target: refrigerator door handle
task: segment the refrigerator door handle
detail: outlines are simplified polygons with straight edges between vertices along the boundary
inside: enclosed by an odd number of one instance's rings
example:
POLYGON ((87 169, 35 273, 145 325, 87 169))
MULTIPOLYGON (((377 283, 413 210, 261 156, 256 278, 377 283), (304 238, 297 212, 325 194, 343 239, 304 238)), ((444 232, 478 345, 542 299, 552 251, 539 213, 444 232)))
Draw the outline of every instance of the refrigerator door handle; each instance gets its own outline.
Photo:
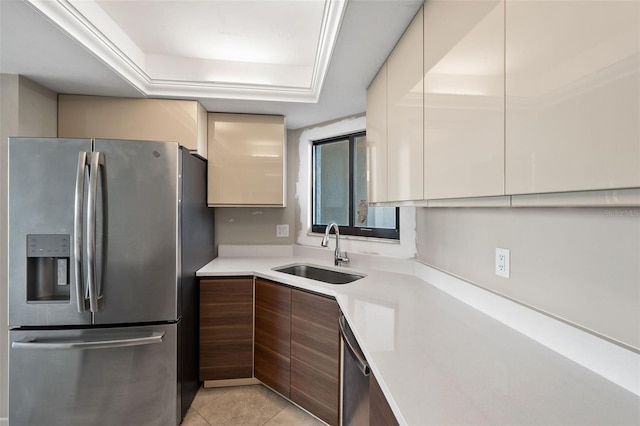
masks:
POLYGON ((91 156, 90 163, 90 168, 89 187, 87 205, 87 248, 87 283, 89 295, 89 305, 91 313, 99 311, 98 299, 97 276, 96 251, 96 202, 97 196, 98 178, 100 174, 100 167, 104 167, 104 157, 102 153, 98 152, 94 152, 91 156))
POLYGON ((93 349, 101 349, 137 346, 162 343, 165 333, 163 332, 155 332, 150 335, 139 337, 125 338, 97 341, 84 341, 80 340, 74 341, 60 341, 56 342, 44 341, 39 341, 35 339, 24 341, 13 341, 11 347, 14 349, 66 350, 71 349, 78 349, 82 350, 93 349))
POLYGON ((87 166, 87 152, 80 152, 78 156, 74 203, 74 244, 73 248, 75 285, 77 308, 80 313, 85 312, 86 308, 85 295, 85 290, 83 274, 83 218, 85 175, 85 170, 87 166))

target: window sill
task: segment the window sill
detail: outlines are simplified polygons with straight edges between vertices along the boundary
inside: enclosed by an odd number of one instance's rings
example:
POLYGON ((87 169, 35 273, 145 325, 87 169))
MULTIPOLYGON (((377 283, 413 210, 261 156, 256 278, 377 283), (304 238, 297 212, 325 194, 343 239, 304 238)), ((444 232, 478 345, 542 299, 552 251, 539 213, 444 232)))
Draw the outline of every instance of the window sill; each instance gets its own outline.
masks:
MULTIPOLYGON (((389 239, 374 237, 354 236, 350 235, 346 235, 340 234, 340 239, 345 240, 362 241, 376 243, 395 244, 399 245, 401 241, 396 239, 389 239)), ((324 233, 318 233, 307 231, 306 235, 311 237, 315 237, 322 238, 324 235, 324 233)))

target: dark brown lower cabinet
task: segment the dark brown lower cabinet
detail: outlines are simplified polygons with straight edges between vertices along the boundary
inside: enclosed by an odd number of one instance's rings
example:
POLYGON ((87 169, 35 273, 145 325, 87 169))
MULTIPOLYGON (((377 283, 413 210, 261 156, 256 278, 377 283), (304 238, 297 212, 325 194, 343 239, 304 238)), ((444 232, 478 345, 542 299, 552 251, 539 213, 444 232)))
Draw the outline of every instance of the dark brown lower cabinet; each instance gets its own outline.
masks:
POLYGON ((232 278, 209 278, 200 280, 200 380, 213 380, 247 378, 251 378, 253 374, 253 277, 234 277, 232 278))
POLYGON ((390 406, 373 374, 370 374, 369 385, 370 389, 369 392, 370 403, 369 414, 369 426, 397 426, 399 424, 390 406))
POLYGON ((338 320, 339 308, 335 299, 291 288, 285 285, 259 278, 248 277, 238 278, 223 278, 201 279, 200 286, 200 380, 216 380, 254 377, 331 425, 339 425, 340 387, 340 341, 338 320))
POLYGON ((255 279, 255 338, 254 373, 256 378, 288 398, 290 397, 290 358, 291 336, 291 291, 289 287, 258 278, 255 279))
POLYGON ((338 318, 339 310, 337 303, 334 299, 294 289, 291 292, 291 390, 290 399, 331 425, 339 425, 340 385, 339 376, 340 342, 338 318))

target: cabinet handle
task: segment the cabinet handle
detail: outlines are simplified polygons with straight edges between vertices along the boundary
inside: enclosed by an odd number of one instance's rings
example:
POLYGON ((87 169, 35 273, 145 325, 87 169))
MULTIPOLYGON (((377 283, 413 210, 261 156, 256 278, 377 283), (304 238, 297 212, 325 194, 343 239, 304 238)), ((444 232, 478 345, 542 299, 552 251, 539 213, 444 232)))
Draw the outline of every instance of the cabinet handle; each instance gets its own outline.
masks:
POLYGON ((339 319, 339 323, 340 333, 345 344, 349 351, 355 359, 359 370, 361 371, 364 376, 368 376, 370 373, 370 368, 368 364, 362 355, 354 348, 358 345, 356 343, 351 341, 351 333, 347 329, 348 327, 346 323, 346 320, 343 314, 340 314, 339 319))

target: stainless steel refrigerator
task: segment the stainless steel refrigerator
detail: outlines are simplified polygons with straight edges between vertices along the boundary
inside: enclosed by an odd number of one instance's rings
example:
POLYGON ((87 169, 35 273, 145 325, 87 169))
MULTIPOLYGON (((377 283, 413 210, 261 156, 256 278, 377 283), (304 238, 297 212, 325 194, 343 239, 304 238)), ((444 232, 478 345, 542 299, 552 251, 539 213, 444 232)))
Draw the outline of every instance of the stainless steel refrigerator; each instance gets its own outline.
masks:
POLYGON ((10 327, 9 420, 11 425, 178 425, 198 389, 198 294, 195 271, 215 256, 212 209, 206 208, 206 163, 175 143, 121 140, 9 138, 9 323, 10 327))

